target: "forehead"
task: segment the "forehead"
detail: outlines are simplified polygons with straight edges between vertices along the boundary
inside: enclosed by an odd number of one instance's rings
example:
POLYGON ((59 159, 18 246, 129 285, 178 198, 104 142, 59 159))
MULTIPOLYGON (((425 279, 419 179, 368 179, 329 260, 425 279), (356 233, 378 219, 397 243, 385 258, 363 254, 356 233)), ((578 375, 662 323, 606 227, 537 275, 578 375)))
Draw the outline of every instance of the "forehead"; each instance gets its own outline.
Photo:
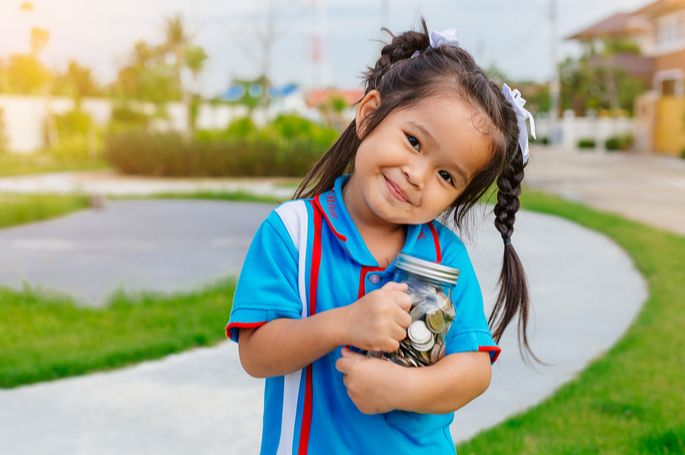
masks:
POLYGON ((420 133, 422 129, 416 128, 416 124, 424 126, 435 140, 435 143, 430 142, 430 138, 424 135, 423 140, 426 146, 444 153, 449 159, 456 160, 471 174, 484 165, 491 156, 491 126, 486 114, 478 110, 468 102, 456 96, 435 96, 420 101, 416 104, 396 111, 393 121, 398 126, 404 128, 410 128, 420 133))

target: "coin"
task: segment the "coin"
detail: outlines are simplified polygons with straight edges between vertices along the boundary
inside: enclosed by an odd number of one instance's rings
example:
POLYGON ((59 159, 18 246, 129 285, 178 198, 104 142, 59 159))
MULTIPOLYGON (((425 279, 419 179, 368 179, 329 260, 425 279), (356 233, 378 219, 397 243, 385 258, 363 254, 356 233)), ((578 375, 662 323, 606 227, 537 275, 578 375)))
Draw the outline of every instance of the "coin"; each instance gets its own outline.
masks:
POLYGON ((443 348, 445 346, 441 343, 436 343, 434 347, 431 349, 430 356, 430 360, 432 364, 433 364, 437 363, 440 358, 440 352, 443 348))
POLYGON ((408 338, 412 341, 412 345, 416 344, 423 345, 429 342, 430 339, 432 339, 433 335, 426 325, 424 321, 418 320, 411 323, 408 329, 408 338))
POLYGON ((429 339, 424 343, 419 343, 413 342, 411 343, 413 348, 420 352, 429 351, 433 346, 435 341, 432 335, 431 335, 429 339))
POLYGON ((432 332, 437 334, 443 332, 444 328, 445 330, 446 323, 443 312, 440 310, 434 310, 434 311, 426 315, 426 325, 428 329, 432 332))

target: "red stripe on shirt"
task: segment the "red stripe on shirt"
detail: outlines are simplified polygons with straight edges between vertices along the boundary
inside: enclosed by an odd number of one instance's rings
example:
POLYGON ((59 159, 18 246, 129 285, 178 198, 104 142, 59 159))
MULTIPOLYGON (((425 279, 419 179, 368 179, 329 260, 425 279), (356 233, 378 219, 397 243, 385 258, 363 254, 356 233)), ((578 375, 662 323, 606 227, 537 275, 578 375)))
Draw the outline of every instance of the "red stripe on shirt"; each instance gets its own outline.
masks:
POLYGON ((485 352, 494 353, 494 355, 492 359, 492 363, 496 362, 496 361, 499 356, 501 352, 500 348, 496 346, 479 346, 478 351, 481 352, 485 352))
POLYGON ((328 217, 327 213, 325 211, 321 205, 318 199, 318 196, 311 201, 318 210, 323 215, 334 234, 342 241, 346 241, 346 237, 338 232, 337 231, 332 223, 328 217))
POLYGON ((260 327, 266 323, 266 321, 262 321, 258 322, 248 323, 243 323, 239 322, 233 323, 227 325, 225 331, 227 337, 233 339, 231 335, 230 330, 235 328, 239 329, 244 328, 256 328, 260 327))
POLYGON ((429 222, 428 225, 432 233, 435 245, 436 253, 436 262, 440 263, 442 260, 441 247, 440 249, 439 237, 436 229, 433 224, 433 222, 429 222))
MULTIPOLYGON (((309 316, 315 315, 316 311, 317 287, 321 256, 321 236, 322 212, 314 209, 314 237, 311 268, 310 271, 309 316)), ((313 400, 313 364, 309 364, 306 368, 306 376, 304 404, 298 454, 303 454, 307 453, 311 427, 313 400)), ((316 199, 311 203, 316 204, 316 199)))

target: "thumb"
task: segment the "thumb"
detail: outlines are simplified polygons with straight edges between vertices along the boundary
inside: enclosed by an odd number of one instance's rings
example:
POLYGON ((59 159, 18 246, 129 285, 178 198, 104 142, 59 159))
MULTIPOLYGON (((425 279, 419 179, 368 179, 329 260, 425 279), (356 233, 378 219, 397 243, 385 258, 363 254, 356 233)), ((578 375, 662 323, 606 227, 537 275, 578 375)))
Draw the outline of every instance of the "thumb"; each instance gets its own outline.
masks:
POLYGON ((403 282, 401 283, 390 281, 380 288, 380 289, 388 291, 406 291, 408 288, 408 284, 403 282))

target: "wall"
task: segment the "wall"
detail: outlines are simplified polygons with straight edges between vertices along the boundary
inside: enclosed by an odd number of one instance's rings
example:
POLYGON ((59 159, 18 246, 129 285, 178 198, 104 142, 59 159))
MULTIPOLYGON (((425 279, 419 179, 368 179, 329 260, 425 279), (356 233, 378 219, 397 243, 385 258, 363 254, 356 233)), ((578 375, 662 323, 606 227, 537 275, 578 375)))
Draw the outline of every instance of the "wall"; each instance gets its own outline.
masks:
MULTIPOLYGON (((44 147, 44 126, 47 113, 61 114, 74 108, 72 99, 61 97, 45 98, 30 96, 18 96, 0 95, 0 108, 4 109, 5 129, 9 151, 13 153, 31 153, 44 147)), ((201 106, 196 126, 201 129, 222 129, 233 119, 247 114, 247 109, 243 106, 230 106, 222 105, 216 106, 206 103, 201 106)), ((297 93, 285 98, 275 100, 271 108, 265 111, 256 111, 253 118, 257 124, 263 124, 281 112, 293 111, 314 120, 320 120, 319 112, 314 109, 306 107, 302 93, 297 93)), ((110 121, 112 104, 110 99, 95 99, 85 98, 82 103, 82 109, 90 114, 97 125, 104 126, 110 121)), ((181 130, 186 127, 186 108, 181 102, 167 104, 167 111, 170 117, 168 122, 156 122, 156 126, 161 129, 171 128, 181 130)), ((153 112, 153 105, 144 105, 145 111, 153 112)))
MULTIPOLYGON (((595 140, 598 149, 603 149, 605 140, 612 136, 626 134, 634 134, 634 120, 631 118, 620 118, 596 117, 592 116, 584 117, 576 117, 573 111, 568 110, 559 121, 559 127, 561 134, 561 139, 560 146, 569 150, 577 148, 578 142, 581 139, 590 138, 595 140)), ((547 115, 539 114, 536 117, 536 127, 538 139, 539 138, 552 136, 550 121, 547 115)))

